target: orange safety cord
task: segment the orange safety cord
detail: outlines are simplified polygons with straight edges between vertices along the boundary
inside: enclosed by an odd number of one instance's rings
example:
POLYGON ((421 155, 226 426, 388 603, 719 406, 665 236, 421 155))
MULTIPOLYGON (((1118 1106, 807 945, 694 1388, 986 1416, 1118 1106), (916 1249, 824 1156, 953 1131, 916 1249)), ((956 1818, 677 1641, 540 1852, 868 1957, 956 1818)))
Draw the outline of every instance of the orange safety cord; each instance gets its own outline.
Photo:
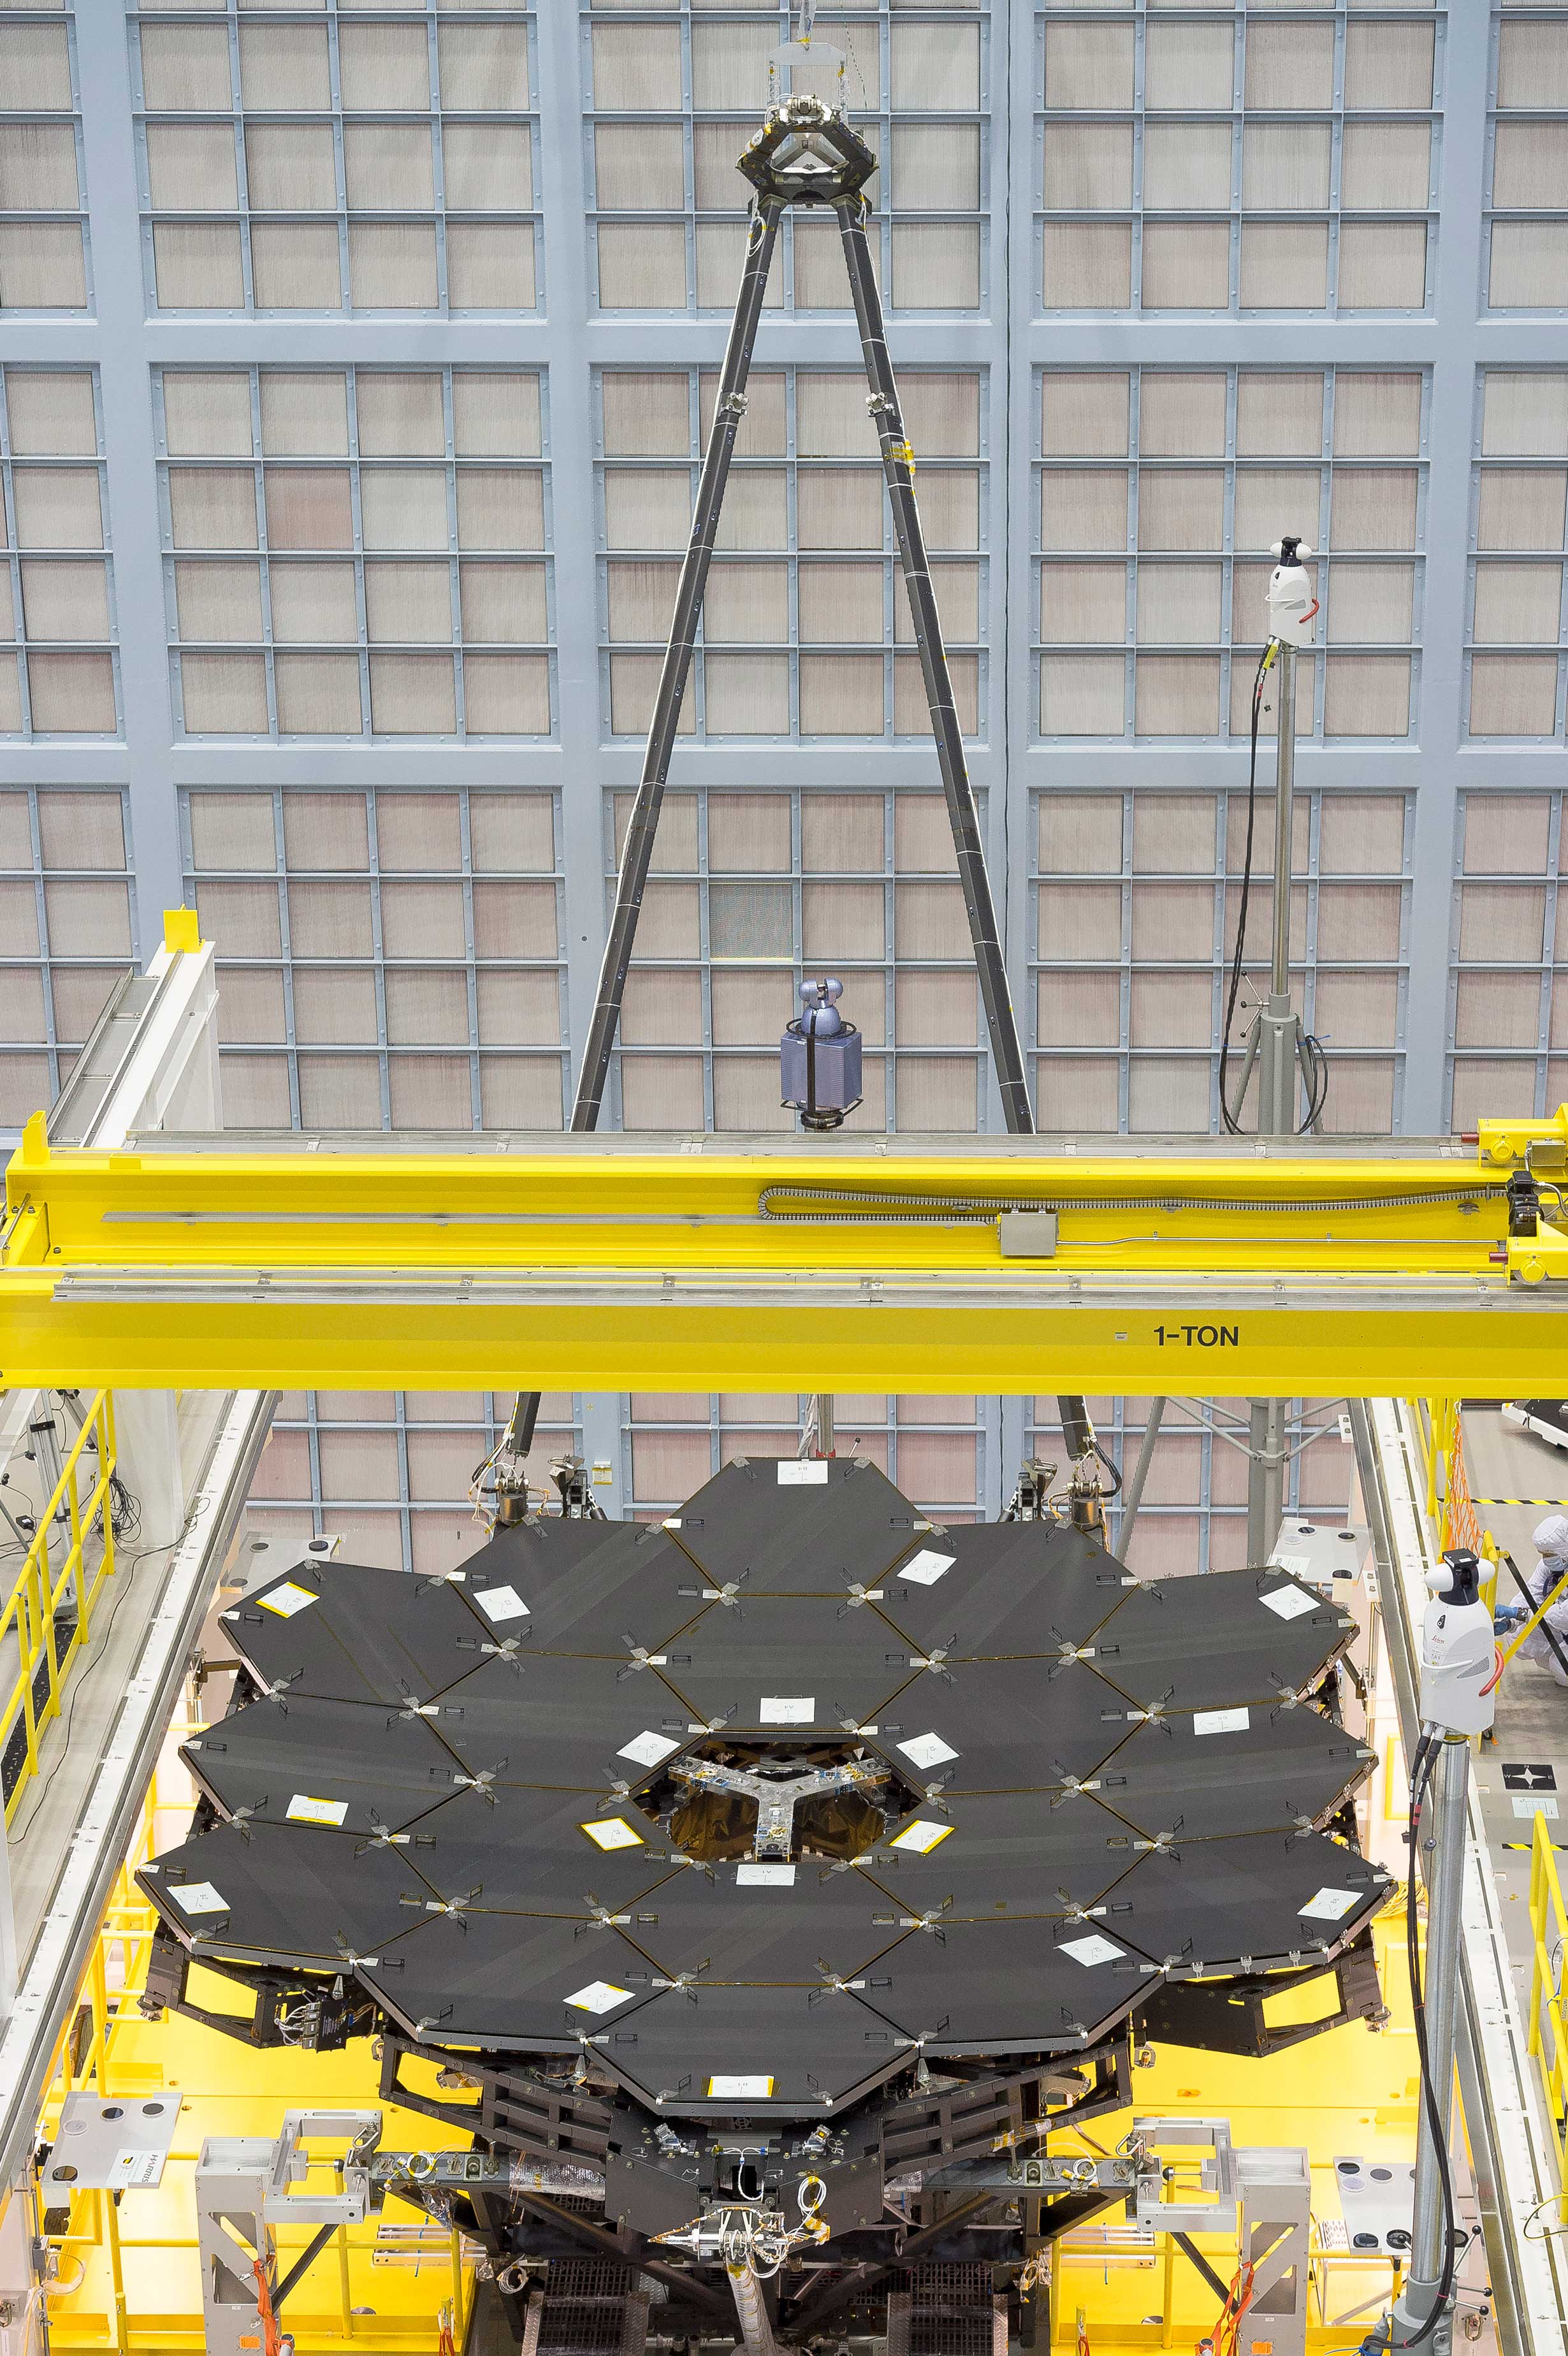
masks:
POLYGON ((1249 2262, 1242 2261, 1227 2292, 1224 2307, 1209 2340, 1198 2343, 1200 2350, 1212 2350, 1212 2356, 1237 2356, 1239 2327, 1252 2301, 1253 2269, 1249 2262))
POLYGON ((266 2271, 261 2260, 253 2260, 252 2270, 256 2283, 259 2317, 261 2326, 263 2356, 282 2356, 283 2337, 272 2305, 272 2292, 266 2271))

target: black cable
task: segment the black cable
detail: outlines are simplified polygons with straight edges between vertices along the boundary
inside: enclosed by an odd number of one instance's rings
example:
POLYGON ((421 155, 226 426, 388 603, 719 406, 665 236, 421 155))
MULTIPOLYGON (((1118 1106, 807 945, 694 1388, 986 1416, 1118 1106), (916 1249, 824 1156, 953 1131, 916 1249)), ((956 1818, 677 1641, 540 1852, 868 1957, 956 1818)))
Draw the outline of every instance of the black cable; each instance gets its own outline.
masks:
POLYGON ((1424 2104, 1436 2157, 1443 2199, 1445 2251, 1442 2272, 1430 2313, 1413 2338, 1400 2342, 1402 2348, 1416 2348, 1432 2336, 1445 2311, 1453 2290, 1456 2233, 1454 2197, 1445 2136, 1438 2106, 1426 2034, 1424 1995, 1422 1983, 1417 1923, 1419 1814, 1442 1746, 1441 1737, 1424 1733, 1412 1765, 1406 1928, 1406 1953, 1424 2104))
POLYGON ((1220 1049, 1220 1106, 1224 1128, 1232 1134, 1240 1134, 1240 1123, 1232 1114, 1228 1100, 1228 1073, 1231 1029, 1240 989, 1249 907, 1255 825, 1258 744, 1264 683, 1272 650, 1272 642, 1260 658, 1253 691, 1251 719, 1251 738, 1246 832, 1235 950, 1232 968, 1220 1049))
POLYGON ((109 1477, 111 1502, 111 1531, 115 1541, 133 1546, 142 1529, 142 1505, 140 1499, 129 1491, 117 1471, 112 1471, 109 1477))
POLYGON ((1297 1134, 1307 1134, 1321 1116, 1328 1101, 1329 1076, 1328 1060, 1323 1044, 1314 1033, 1305 1033, 1302 1044, 1308 1068, 1308 1108, 1297 1134))

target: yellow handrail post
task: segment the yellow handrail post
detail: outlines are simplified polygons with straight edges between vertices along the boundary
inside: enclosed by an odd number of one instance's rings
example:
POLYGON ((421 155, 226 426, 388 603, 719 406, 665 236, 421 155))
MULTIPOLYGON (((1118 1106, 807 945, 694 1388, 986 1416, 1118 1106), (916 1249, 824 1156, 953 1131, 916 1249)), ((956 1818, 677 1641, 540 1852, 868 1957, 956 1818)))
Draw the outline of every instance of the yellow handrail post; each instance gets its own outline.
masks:
POLYGON ((455 2346, 460 2350, 464 2347, 466 2327, 464 2294, 464 2275, 461 2229, 453 2224, 450 2233, 452 2288, 453 2337, 455 2346))
POLYGON ((114 2344, 119 2356, 130 2356, 129 2325, 117 2216, 111 2193, 102 2190, 98 2194, 100 2221, 109 2253, 112 2295, 114 2344))
POLYGON ((1536 2057, 1558 2160, 1560 2213, 1568 2199, 1568 2118, 1564 2117, 1568 2093, 1568 2035, 1565 2031, 1562 1985, 1554 1974, 1553 1958, 1562 1956, 1568 1938, 1568 1914, 1546 1818, 1537 1812, 1531 1840, 1530 1909, 1533 1944, 1533 1960, 1526 2049, 1536 2057))
MULTIPOLYGON (((105 1389, 98 1396, 97 1413, 99 1478, 106 1498, 111 1494, 111 1476, 117 1463, 117 1445, 112 1391, 105 1389)), ((112 1507, 101 1512, 103 1576, 112 1576, 116 1569, 116 1545, 112 1507)))

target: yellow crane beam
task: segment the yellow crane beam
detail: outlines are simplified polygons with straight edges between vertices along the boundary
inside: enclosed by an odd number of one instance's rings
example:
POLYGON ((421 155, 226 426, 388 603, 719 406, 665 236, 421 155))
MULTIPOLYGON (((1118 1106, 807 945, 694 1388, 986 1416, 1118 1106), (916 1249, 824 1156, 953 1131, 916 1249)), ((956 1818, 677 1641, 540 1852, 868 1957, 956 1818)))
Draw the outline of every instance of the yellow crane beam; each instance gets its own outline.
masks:
POLYGON ((1561 1389, 1568 1289, 1554 1274, 1563 1239, 1544 1217, 1536 1237, 1510 1236, 1509 1174, 1563 1153, 1568 1115, 1551 1122, 1483 1124, 1477 1153, 1449 1141, 1367 1148, 1317 1140, 1279 1151, 1253 1139, 1080 1151, 1061 1139, 455 1138, 416 1143, 292 1138, 244 1151, 143 1140, 121 1152, 51 1149, 38 1116, 9 1165, 0 1266, 0 1383, 475 1388, 527 1380, 539 1387, 990 1391, 1384 1393, 1424 1387, 1495 1396, 1561 1389))

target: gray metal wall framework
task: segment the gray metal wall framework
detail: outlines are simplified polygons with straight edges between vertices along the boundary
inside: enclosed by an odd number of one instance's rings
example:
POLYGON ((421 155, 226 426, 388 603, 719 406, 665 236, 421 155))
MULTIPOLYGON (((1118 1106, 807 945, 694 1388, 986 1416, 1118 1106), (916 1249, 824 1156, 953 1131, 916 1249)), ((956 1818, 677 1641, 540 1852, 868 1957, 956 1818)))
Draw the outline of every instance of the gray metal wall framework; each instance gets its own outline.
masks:
MULTIPOLYGON (((11 1127, 62 1077, 128 926, 144 955, 163 908, 194 894, 229 964, 226 1085, 238 1119, 305 1119, 552 1120, 592 1002, 619 803, 635 781, 640 706, 709 379, 721 353, 741 223, 728 163, 788 13, 736 0, 506 8, 112 8, 8 7, 0 25, 0 1121, 11 1127), (215 496, 178 514, 176 476, 195 471, 215 496)), ((848 39, 849 106, 884 159, 873 194, 891 349, 910 392, 1012 973, 1045 1127, 1213 1125, 1222 965, 1233 925, 1247 754, 1238 728, 1270 516, 1327 540, 1320 644, 1303 708, 1296 971, 1339 1067, 1331 1122, 1429 1131, 1556 1099, 1568 1062, 1556 886, 1568 659, 1562 599, 1568 437, 1568 9, 1031 5, 1033 0, 846 0, 818 29, 848 39)), ((634 982, 611 1115, 749 1124, 770 1117, 769 1041, 803 959, 848 965, 875 1068, 869 1126, 996 1125, 942 846, 885 528, 859 508, 876 453, 839 399, 859 361, 835 246, 799 225, 759 337, 749 517, 721 553, 691 721, 677 749, 664 892, 634 982)), ((988 1496, 1024 1440, 1021 1410, 986 1405, 988 1496)), ((582 1403, 583 1444, 621 1462, 621 1414, 582 1403)))

